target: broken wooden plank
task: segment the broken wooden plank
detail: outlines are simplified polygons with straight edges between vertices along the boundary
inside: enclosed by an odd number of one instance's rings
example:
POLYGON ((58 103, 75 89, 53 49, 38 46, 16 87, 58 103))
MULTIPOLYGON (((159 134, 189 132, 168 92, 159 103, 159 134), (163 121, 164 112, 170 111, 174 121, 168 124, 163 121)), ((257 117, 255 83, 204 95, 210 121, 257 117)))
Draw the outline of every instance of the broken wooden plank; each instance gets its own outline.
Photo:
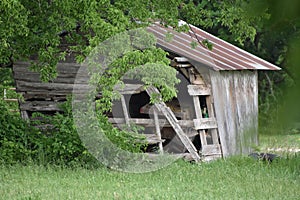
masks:
POLYGON ((217 124, 216 119, 214 118, 201 118, 199 119, 195 119, 193 120, 195 129, 197 130, 210 129, 214 129, 218 127, 217 124))
POLYGON ((187 86, 189 95, 194 96, 206 96, 211 95, 211 92, 209 88, 204 85, 189 85, 187 86))
MULTIPOLYGON (((197 152, 197 150, 189 138, 183 131, 176 118, 176 117, 169 107, 168 108, 164 102, 160 101, 160 102, 155 103, 156 108, 165 115, 166 118, 169 122, 173 128, 177 135, 188 151, 189 152, 190 152, 193 158, 196 162, 201 160, 199 159, 201 159, 197 152)), ((157 88, 153 87, 149 87, 146 89, 147 93, 151 96, 153 94, 160 94, 157 88)))

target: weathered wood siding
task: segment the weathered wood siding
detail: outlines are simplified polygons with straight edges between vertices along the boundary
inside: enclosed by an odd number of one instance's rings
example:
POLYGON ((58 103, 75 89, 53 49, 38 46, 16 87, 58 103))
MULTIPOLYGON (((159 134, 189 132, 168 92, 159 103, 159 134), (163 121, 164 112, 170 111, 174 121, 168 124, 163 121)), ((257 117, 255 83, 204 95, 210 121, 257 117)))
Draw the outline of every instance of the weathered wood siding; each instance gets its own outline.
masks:
POLYGON ((214 71, 210 71, 211 83, 212 90, 217 121, 219 130, 219 134, 223 153, 224 156, 241 154, 248 154, 251 150, 252 145, 257 145, 258 125, 258 102, 257 71, 242 70, 244 71, 222 71, 218 72, 214 71))
MULTIPOLYGON (((74 81, 78 70, 80 65, 73 63, 59 63, 57 66, 58 75, 57 78, 47 83, 41 81, 39 73, 30 71, 28 62, 16 62, 13 67, 14 77, 16 85, 16 91, 23 95, 24 101, 20 101, 20 111, 47 111, 54 112, 60 110, 58 106, 59 103, 66 100, 66 96, 72 93, 74 81)), ((77 80, 82 78, 82 82, 86 82, 87 77, 83 77, 77 76, 77 80)), ((88 86, 85 84, 79 85, 83 90, 88 86)))

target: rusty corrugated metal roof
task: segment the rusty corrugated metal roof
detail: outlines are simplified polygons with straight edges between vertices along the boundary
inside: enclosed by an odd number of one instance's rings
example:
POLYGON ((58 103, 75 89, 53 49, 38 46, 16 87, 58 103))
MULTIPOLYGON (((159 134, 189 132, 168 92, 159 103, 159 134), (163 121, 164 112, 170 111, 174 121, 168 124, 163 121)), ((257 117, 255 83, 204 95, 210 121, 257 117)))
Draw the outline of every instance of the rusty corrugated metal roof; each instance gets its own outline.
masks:
MULTIPOLYGON (((155 35, 157 39, 157 45, 176 54, 194 61, 199 62, 208 66, 216 70, 242 70, 246 69, 257 70, 279 70, 282 69, 250 53, 208 33, 192 25, 189 25, 190 29, 188 33, 174 31, 171 27, 166 27, 162 26, 158 23, 155 23, 147 28, 147 30, 155 35), (207 40, 213 45, 212 50, 210 50, 198 41, 207 40), (198 45, 194 48, 192 48, 192 42, 196 42, 198 45), (172 39, 168 38, 168 33, 171 33, 172 39)), ((180 21, 181 24, 186 22, 180 21)))

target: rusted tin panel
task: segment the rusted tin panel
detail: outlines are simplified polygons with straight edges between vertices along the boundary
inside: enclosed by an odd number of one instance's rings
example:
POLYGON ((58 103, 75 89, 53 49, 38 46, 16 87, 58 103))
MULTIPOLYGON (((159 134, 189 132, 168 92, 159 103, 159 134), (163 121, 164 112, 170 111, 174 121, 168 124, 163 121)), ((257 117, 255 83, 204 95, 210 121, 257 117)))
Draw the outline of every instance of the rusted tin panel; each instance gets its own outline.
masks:
POLYGON ((158 46, 194 61, 196 61, 204 64, 215 70, 242 70, 246 69, 257 70, 280 70, 280 68, 262 59, 239 48, 229 43, 206 32, 194 26, 190 25, 190 31, 187 33, 174 31, 171 27, 163 27, 157 23, 148 27, 147 30, 155 35, 157 39, 158 46), (204 40, 208 40, 213 46, 212 51, 200 43, 204 40), (193 48, 191 44, 196 42, 198 45, 193 48), (171 34, 171 38, 168 38, 167 34, 171 34))

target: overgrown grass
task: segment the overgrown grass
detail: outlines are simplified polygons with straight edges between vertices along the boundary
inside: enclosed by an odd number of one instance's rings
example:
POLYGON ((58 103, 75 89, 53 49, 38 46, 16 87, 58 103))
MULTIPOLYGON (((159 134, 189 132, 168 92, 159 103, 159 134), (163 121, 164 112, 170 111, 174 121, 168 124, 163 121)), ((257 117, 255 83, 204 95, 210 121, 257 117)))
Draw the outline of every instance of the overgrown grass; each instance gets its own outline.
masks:
POLYGON ((278 135, 260 135, 260 143, 262 147, 269 148, 276 148, 295 149, 300 149, 300 133, 296 134, 290 134, 282 135, 284 134, 278 135))
POLYGON ((294 154, 295 152, 299 152, 300 146, 300 130, 299 126, 296 130, 296 128, 292 129, 273 129, 266 131, 260 131, 259 138, 259 144, 258 149, 263 152, 274 152, 274 153, 286 155, 287 154, 294 154))
POLYGON ((1 181, 0 188, 1 199, 114 199, 290 199, 300 199, 300 156, 291 158, 282 160, 268 164, 248 158, 234 157, 229 159, 216 161, 209 163, 195 164, 179 161, 172 164, 168 167, 154 172, 142 174, 131 174, 114 171, 104 168, 90 170, 78 167, 72 168, 57 167, 53 166, 45 167, 35 165, 21 166, 23 165, 4 166, 0 166, 0 177, 1 181))

